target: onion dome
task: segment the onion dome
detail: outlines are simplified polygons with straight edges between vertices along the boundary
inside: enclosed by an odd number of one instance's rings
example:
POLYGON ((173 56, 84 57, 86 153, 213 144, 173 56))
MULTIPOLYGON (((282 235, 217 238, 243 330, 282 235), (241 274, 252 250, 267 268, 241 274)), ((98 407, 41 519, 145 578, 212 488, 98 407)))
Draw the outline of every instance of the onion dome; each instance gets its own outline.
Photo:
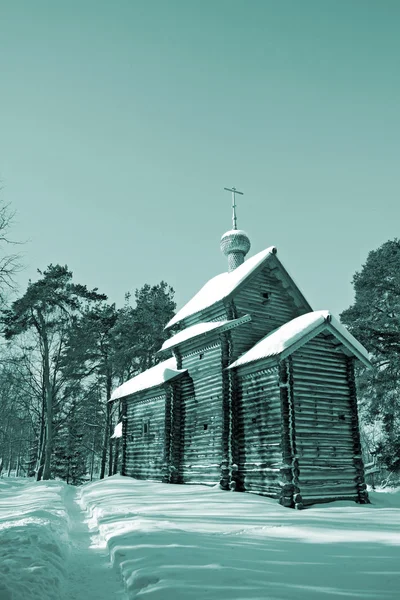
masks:
POLYGON ((249 252, 251 245, 248 235, 242 230, 232 229, 224 234, 221 239, 220 246, 221 250, 228 259, 228 271, 230 272, 234 270, 243 263, 246 255, 249 252))

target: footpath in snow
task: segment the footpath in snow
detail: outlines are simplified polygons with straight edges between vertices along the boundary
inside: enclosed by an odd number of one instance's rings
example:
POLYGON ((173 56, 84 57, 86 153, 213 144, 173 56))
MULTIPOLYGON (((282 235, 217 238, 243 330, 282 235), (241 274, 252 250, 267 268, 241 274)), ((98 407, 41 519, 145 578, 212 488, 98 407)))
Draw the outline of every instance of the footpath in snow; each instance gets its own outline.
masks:
POLYGON ((60 482, 31 482, 24 480, 0 479, 0 600, 123 600, 127 599, 166 600, 335 600, 339 598, 381 600, 398 598, 400 586, 400 492, 371 493, 371 506, 343 502, 317 506, 300 512, 283 508, 271 500, 248 494, 223 492, 216 488, 159 484, 116 476, 75 489, 60 482))
POLYGON ((124 586, 122 580, 110 563, 108 552, 100 547, 85 521, 86 517, 76 501, 78 490, 61 482, 34 482, 27 479, 0 479, 0 600, 125 600, 124 586))

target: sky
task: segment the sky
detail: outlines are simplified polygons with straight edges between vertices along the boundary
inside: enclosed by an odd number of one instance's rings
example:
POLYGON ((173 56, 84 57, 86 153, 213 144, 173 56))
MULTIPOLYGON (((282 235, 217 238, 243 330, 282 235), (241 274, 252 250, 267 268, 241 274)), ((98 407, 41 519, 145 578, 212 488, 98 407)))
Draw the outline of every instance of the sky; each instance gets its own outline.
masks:
POLYGON ((24 270, 17 277, 21 289, 50 263, 68 264, 76 281, 98 288, 121 307, 125 292, 164 280, 174 287, 179 309, 208 279, 228 268, 219 246, 220 236, 231 227, 231 197, 223 188, 234 186, 245 193, 238 198, 238 226, 247 232, 253 244, 249 255, 275 244, 281 260, 315 310, 328 309, 337 314, 353 303, 352 276, 365 262, 368 252, 400 234, 399 169, 400 137, 400 3, 396 0, 127 0, 0 0, 0 161, 1 199, 17 211, 12 236, 22 242, 24 270))

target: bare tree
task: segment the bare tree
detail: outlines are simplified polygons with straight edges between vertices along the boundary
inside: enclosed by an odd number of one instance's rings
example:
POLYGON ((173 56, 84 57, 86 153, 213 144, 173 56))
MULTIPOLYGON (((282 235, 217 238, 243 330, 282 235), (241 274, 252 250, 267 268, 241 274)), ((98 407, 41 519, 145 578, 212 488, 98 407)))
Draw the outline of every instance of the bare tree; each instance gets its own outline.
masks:
POLYGON ((9 252, 10 248, 22 244, 11 239, 10 234, 11 227, 14 221, 15 213, 10 207, 10 205, 0 200, 0 303, 3 305, 8 292, 14 291, 16 286, 15 275, 22 269, 20 253, 16 252, 9 252))

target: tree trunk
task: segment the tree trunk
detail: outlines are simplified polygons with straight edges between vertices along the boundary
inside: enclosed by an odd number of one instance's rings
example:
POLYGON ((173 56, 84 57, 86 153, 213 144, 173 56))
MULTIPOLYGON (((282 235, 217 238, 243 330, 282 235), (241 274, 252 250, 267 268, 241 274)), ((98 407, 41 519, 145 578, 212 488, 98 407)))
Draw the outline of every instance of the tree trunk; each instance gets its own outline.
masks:
POLYGON ((96 434, 96 430, 97 429, 93 428, 94 433, 93 436, 92 454, 91 458, 90 473, 90 481, 94 480, 93 479, 94 466, 95 456, 95 448, 96 434))
POLYGON ((100 479, 104 478, 105 474, 107 459, 108 442, 110 422, 111 411, 111 407, 109 402, 107 402, 106 411, 106 419, 104 433, 103 446, 102 451, 101 466, 100 475, 100 479))
POLYGON ((42 441, 42 445, 40 449, 40 452, 38 466, 36 473, 36 481, 40 481, 42 479, 44 466, 45 450, 45 436, 44 436, 42 441))
POLYGON ((103 443, 101 464, 100 479, 103 479, 105 475, 107 459, 107 453, 110 434, 111 412, 111 405, 109 401, 111 394, 112 383, 111 376, 107 374, 106 385, 106 403, 107 401, 106 410, 106 418, 103 443))
POLYGON ((11 474, 12 464, 12 460, 13 456, 12 451, 12 444, 10 440, 9 452, 9 456, 8 469, 7 475, 9 478, 11 474))
POLYGON ((113 474, 113 440, 111 439, 112 431, 112 420, 110 417, 109 437, 109 442, 108 440, 109 446, 109 455, 108 472, 108 476, 114 475, 113 474))
POLYGON ((119 438, 117 438, 115 442, 114 455, 113 475, 117 474, 118 470, 118 466, 119 450, 119 438))
POLYGON ((43 461, 42 462, 43 445, 45 433, 45 400, 43 395, 42 400, 41 410, 40 423, 40 427, 39 436, 37 440, 37 450, 36 463, 35 472, 38 473, 38 472, 43 461))
POLYGON ((43 344, 44 351, 43 352, 43 380, 45 392, 46 406, 46 432, 44 448, 44 457, 43 480, 49 480, 51 476, 51 462, 53 439, 53 392, 50 380, 50 370, 49 349, 47 337, 48 336, 44 335, 43 344))
POLYGON ((21 455, 22 443, 22 439, 20 439, 18 449, 17 457, 16 470, 15 477, 19 477, 21 461, 21 455))

